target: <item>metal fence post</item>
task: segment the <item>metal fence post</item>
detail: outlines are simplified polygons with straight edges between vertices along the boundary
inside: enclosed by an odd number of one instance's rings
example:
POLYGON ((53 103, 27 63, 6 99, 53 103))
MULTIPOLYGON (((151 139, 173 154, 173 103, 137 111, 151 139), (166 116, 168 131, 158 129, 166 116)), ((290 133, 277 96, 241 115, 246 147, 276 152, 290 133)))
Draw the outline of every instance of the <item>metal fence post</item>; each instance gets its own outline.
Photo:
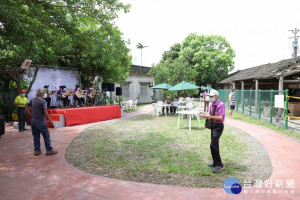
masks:
POLYGON ((242 111, 244 115, 244 94, 245 90, 242 90, 242 111))
POLYGON ((258 109, 259 119, 261 119, 261 90, 259 90, 259 94, 258 99, 259 97, 258 102, 258 109))
POLYGON ((236 90, 236 109, 238 112, 238 90, 236 90))
POLYGON ((273 91, 272 89, 270 94, 271 96, 270 109, 271 109, 270 112, 270 123, 272 124, 273 108, 273 91))
POLYGON ((288 95, 288 89, 286 89, 286 95, 285 102, 286 100, 285 105, 285 128, 287 131, 288 127, 288 98, 289 100, 288 95))
POLYGON ((227 107, 224 97, 224 94, 226 90, 220 90, 219 93, 220 99, 223 103, 224 102, 226 109, 227 107))
POLYGON ((228 99, 227 94, 229 90, 224 90, 223 97, 224 95, 223 99, 224 97, 224 103, 228 109, 228 102, 227 97, 228 99))
POLYGON ((251 93, 252 89, 251 91, 250 89, 249 94, 250 92, 249 97, 249 101, 250 107, 249 105, 250 110, 249 113, 251 117, 251 115, 252 101, 252 91, 251 93))

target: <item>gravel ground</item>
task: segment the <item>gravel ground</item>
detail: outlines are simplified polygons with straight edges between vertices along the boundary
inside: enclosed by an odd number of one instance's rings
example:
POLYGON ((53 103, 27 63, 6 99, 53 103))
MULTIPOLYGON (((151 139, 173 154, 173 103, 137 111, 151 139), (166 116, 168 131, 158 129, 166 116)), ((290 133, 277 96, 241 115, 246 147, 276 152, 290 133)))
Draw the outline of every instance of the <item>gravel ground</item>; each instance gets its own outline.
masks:
MULTIPOLYGON (((89 141, 93 134, 101 134, 101 131, 111 124, 109 121, 106 125, 101 124, 93 126, 85 130, 72 140, 66 151, 65 157, 68 162, 75 167, 88 173, 101 176, 124 180, 157 184, 182 186, 187 187, 222 187, 223 182, 224 180, 217 173, 209 176, 197 176, 182 174, 166 173, 143 171, 139 171, 139 176, 135 176, 128 172, 128 170, 122 168, 101 166, 95 162, 90 152, 89 141)), ((259 141, 246 133, 228 126, 224 127, 230 130, 231 134, 238 136, 239 139, 247 144, 247 152, 245 152, 245 159, 243 159, 242 163, 235 163, 239 166, 243 166, 235 177, 239 179, 241 183, 245 181, 264 180, 270 176, 272 172, 272 164, 266 151, 259 141)), ((229 173, 225 171, 220 172, 227 177, 233 176, 229 173)))

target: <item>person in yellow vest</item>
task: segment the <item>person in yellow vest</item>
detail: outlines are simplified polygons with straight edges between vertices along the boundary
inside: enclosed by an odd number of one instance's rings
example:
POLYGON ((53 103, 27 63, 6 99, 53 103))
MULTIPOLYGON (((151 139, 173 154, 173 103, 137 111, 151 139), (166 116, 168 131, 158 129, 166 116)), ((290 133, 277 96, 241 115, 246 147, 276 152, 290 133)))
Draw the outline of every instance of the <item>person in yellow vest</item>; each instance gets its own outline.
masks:
POLYGON ((22 89, 20 92, 21 94, 16 97, 14 103, 15 106, 17 106, 17 114, 18 118, 19 130, 20 132, 29 129, 25 129, 26 112, 25 107, 25 106, 28 102, 28 100, 25 96, 26 90, 22 89))

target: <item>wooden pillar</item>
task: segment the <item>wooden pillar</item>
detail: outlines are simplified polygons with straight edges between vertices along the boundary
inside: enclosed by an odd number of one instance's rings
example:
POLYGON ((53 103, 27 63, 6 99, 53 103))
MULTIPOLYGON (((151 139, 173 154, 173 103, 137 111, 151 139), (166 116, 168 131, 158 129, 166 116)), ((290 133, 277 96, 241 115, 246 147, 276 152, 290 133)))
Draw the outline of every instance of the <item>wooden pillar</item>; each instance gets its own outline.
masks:
POLYGON ((243 111, 244 114, 244 81, 241 81, 241 87, 242 93, 241 91, 242 96, 241 94, 241 99, 243 111))
POLYGON ((258 94, 259 86, 259 82, 257 79, 253 81, 255 81, 255 110, 257 114, 258 108, 258 94))
POLYGON ((236 87, 235 82, 232 82, 232 89, 236 89, 236 87))
MULTIPOLYGON (((280 77, 279 79, 279 83, 278 90, 283 91, 283 77, 280 77)), ((283 94, 281 91, 280 94, 283 94)))
MULTIPOLYGON (((278 90, 281 91, 283 91, 283 86, 284 80, 283 82, 283 77, 280 77, 279 80, 278 90)), ((284 109, 280 108, 278 108, 278 116, 280 119, 284 111, 284 109)), ((283 92, 279 92, 279 95, 283 95, 284 93, 283 92)))
POLYGON ((4 70, 0 72, 1 73, 7 74, 16 82, 17 86, 17 94, 20 94, 20 88, 21 90, 20 86, 21 87, 20 85, 22 72, 23 72, 23 69, 19 68, 5 68, 4 70))

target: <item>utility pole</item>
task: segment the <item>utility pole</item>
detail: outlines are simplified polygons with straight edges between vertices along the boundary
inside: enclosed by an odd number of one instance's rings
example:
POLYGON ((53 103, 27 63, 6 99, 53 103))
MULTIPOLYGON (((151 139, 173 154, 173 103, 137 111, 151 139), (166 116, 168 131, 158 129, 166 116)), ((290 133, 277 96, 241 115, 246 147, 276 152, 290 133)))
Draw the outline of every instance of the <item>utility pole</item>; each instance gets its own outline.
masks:
POLYGON ((293 49, 293 58, 296 58, 297 57, 297 53, 298 39, 299 35, 298 37, 297 34, 300 30, 296 28, 293 30, 288 30, 290 31, 294 34, 293 49))

